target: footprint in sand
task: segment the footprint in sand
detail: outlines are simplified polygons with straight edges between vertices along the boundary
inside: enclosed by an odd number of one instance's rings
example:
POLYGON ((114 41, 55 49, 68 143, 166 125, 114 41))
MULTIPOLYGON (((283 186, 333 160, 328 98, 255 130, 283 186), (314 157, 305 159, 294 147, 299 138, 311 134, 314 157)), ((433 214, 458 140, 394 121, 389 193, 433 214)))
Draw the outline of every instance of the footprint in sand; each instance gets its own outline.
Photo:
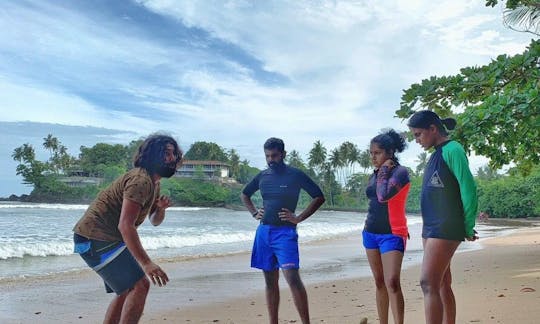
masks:
POLYGON ((527 287, 525 287, 521 289, 520 292, 534 292, 537 291, 533 288, 527 287))

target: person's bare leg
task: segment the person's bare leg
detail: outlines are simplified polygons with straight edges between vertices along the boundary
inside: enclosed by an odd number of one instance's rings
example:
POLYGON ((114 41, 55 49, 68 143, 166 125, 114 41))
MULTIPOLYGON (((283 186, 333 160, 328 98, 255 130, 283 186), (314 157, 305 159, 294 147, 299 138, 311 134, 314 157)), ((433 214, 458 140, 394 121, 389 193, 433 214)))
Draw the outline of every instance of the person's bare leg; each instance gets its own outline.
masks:
POLYGON ((396 324, 404 324, 404 299, 400 283, 400 275, 403 256, 403 253, 399 251, 390 251, 381 255, 383 267, 385 285, 388 292, 388 297, 393 316, 394 322, 396 324))
POLYGON ((444 275, 443 280, 441 286, 441 298, 443 305, 443 324, 456 324, 456 303, 454 294, 451 286, 452 282, 451 270, 451 266, 449 265, 444 275))
POLYGON ((270 271, 263 271, 266 285, 265 291, 266 295, 267 307, 269 314, 269 324, 278 324, 278 312, 280 299, 279 284, 279 269, 270 271))
POLYGON ((441 287, 444 275, 449 267, 452 256, 461 242, 434 238, 429 238, 424 241, 424 256, 422 266, 420 283, 424 296, 425 316, 426 324, 441 324, 443 320, 444 305, 441 299, 441 287))
POLYGON ((299 314, 303 324, 310 324, 309 314, 309 310, 307 293, 299 274, 299 269, 283 269, 284 275, 290 287, 294 302, 299 314))
POLYGON ((385 281, 383 269, 383 265, 380 252, 378 249, 366 249, 366 252, 371 270, 373 275, 376 287, 376 300, 377 308, 379 319, 380 324, 388 324, 389 297, 385 281))
POLYGON ((142 315, 144 309, 146 298, 148 294, 150 283, 146 276, 143 276, 127 294, 123 307, 121 316, 120 323, 127 323, 131 324, 134 323, 138 323, 142 315))
POLYGON ((105 315, 104 324, 116 324, 120 322, 121 315, 123 306, 128 293, 128 292, 125 293, 121 295, 117 296, 114 297, 114 298, 109 305, 109 306, 105 315))

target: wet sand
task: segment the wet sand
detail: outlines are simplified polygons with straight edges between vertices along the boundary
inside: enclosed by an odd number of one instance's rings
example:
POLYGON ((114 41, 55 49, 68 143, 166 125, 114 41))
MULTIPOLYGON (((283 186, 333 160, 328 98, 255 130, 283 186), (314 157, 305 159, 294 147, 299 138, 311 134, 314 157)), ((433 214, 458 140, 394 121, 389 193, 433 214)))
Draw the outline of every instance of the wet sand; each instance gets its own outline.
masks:
MULTIPOLYGON (((482 245, 483 249, 466 251, 456 254, 452 267, 458 311, 458 323, 537 323, 540 313, 540 228, 520 228, 510 235, 482 240, 466 247, 482 245)), ((165 288, 152 287, 141 323, 266 323, 267 319, 262 273, 249 267, 249 255, 244 253, 226 256, 184 261, 160 262, 172 280, 165 288)), ((378 323, 375 302, 374 284, 364 259, 359 257, 360 235, 308 244, 301 246, 302 276, 308 290, 312 323, 359 323, 364 316, 370 323, 378 323)), ((106 295, 98 277, 89 270, 45 277, 0 282, 0 323, 97 323, 101 321, 111 295, 106 295)), ((420 274, 419 262, 422 251, 406 253, 402 278, 406 306, 406 323, 423 323, 423 298, 418 282, 420 274)), ((282 280, 280 323, 300 323, 286 283, 282 280)), ((409 244, 414 247, 420 243, 414 239, 409 244)))

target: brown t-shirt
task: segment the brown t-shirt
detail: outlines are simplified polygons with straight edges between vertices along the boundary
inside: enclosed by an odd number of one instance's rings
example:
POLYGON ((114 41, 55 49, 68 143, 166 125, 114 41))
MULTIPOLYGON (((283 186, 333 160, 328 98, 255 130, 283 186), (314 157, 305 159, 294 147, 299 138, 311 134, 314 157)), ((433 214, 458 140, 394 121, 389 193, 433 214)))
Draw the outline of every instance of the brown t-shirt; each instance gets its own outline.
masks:
POLYGON ((106 241, 124 241, 118 228, 123 199, 128 199, 139 204, 141 207, 140 213, 137 215, 136 226, 141 225, 151 210, 153 204, 159 196, 159 183, 154 184, 150 176, 147 171, 141 168, 134 168, 116 180, 107 188, 100 192, 98 196, 88 208, 83 216, 78 222, 73 229, 74 232, 88 238, 106 241))

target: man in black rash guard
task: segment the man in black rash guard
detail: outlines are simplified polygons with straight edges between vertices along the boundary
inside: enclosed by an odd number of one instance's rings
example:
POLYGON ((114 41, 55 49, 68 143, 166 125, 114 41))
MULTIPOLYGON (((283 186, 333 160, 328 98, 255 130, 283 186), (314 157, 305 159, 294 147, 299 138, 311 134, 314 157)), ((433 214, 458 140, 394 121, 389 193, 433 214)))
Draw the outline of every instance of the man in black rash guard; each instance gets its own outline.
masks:
POLYGON ((299 274, 298 236, 296 230, 296 225, 309 217, 324 203, 325 199, 321 190, 305 173, 284 163, 285 153, 283 140, 276 138, 269 138, 264 145, 264 150, 268 168, 262 171, 249 183, 245 187, 241 195, 241 199, 254 218, 260 221, 256 234, 252 252, 251 266, 263 270, 266 284, 266 298, 271 323, 278 324, 279 290, 279 269, 280 267, 290 287, 295 304, 303 323, 309 323, 309 314, 307 294, 299 274), (304 211, 296 216, 295 212, 301 188, 305 190, 313 199, 304 211), (263 200, 263 208, 257 210, 250 197, 259 189, 263 200))

